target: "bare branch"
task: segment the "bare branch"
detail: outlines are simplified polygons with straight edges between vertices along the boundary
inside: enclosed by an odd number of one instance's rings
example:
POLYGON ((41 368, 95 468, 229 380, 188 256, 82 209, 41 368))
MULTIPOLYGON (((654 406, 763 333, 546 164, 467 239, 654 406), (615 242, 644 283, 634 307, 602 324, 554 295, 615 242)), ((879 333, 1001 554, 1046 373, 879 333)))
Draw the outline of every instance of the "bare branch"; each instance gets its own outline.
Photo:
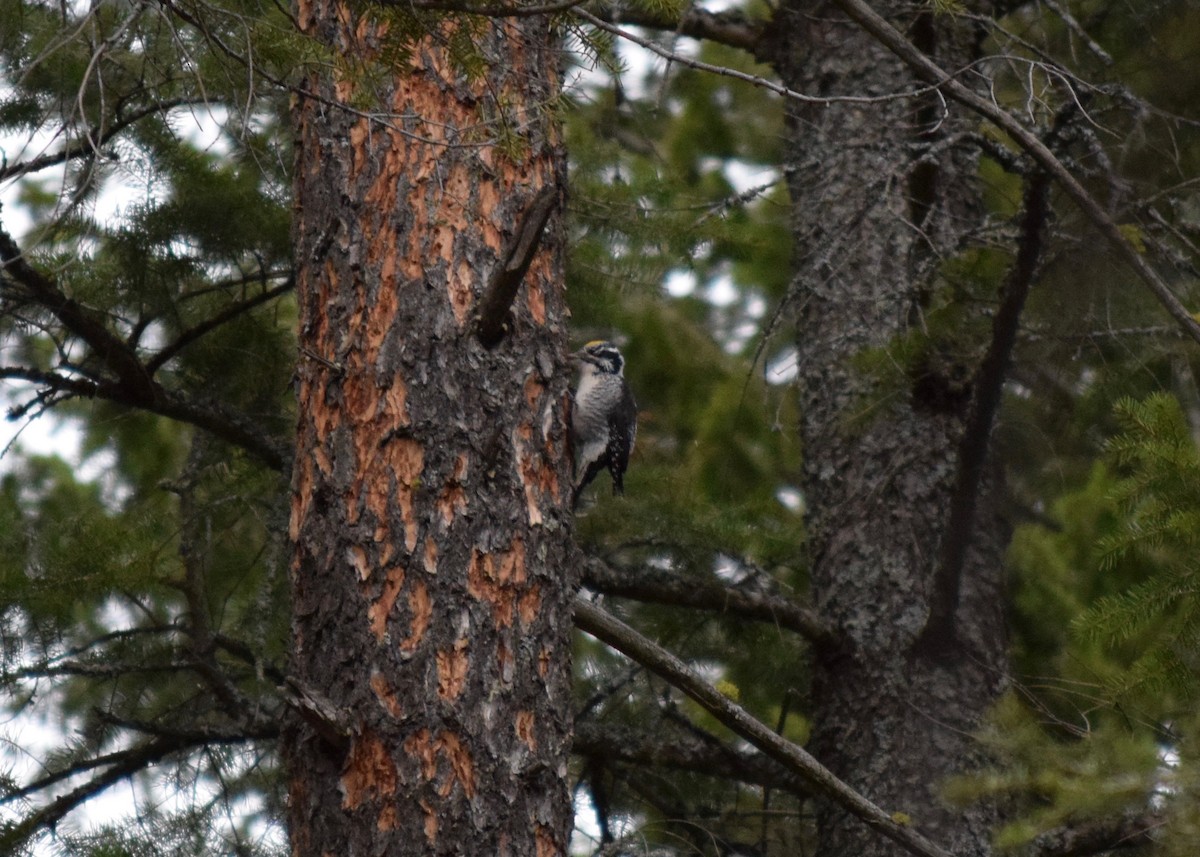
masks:
POLYGON ((33 381, 68 397, 99 398, 129 407, 138 408, 205 429, 217 437, 252 454, 273 470, 284 471, 290 465, 285 446, 264 435, 248 418, 231 412, 218 403, 192 400, 179 393, 167 390, 156 384, 156 399, 151 402, 141 401, 118 382, 103 383, 30 368, 29 367, 0 367, 0 379, 11 378, 33 381))
POLYGON ((575 601, 575 622, 576 626, 658 674, 696 702, 732 731, 804 779, 816 793, 832 801, 863 821, 880 834, 897 843, 911 854, 927 857, 952 857, 951 853, 934 844, 911 828, 897 822, 887 813, 840 780, 802 748, 782 738, 700 677, 697 673, 676 657, 603 610, 578 596, 575 601))
POLYGON ((152 375, 167 362, 193 342, 220 326, 249 311, 294 289, 295 279, 293 273, 281 284, 265 290, 256 296, 232 305, 216 315, 184 331, 172 342, 165 346, 146 363, 146 370, 152 375))
POLYGON ((1076 35, 1099 60, 1106 66, 1112 66, 1114 62, 1112 56, 1099 45, 1083 28, 1075 17, 1056 0, 1041 0, 1039 1, 1056 14, 1064 23, 1072 33, 1076 35))
POLYGON ((176 98, 147 105, 125 116, 118 116, 112 124, 106 128, 96 126, 85 132, 81 141, 66 145, 58 151, 44 154, 26 161, 22 161, 0 168, 0 182, 67 162, 96 154, 97 150, 132 125, 149 116, 166 112, 177 107, 204 104, 206 100, 195 98, 176 98))
POLYGON ((824 646, 836 645, 838 640, 832 626, 813 611, 779 595, 747 591, 712 580, 686 577, 650 567, 641 567, 633 571, 623 571, 595 558, 588 558, 583 569, 583 583, 596 592, 635 600, 734 615, 775 625, 798 633, 817 645, 824 646))
POLYGON ((1047 193, 1048 181, 1043 173, 1029 178, 1026 190, 1020 240, 1015 261, 1003 286, 1000 304, 993 318, 992 339, 972 381, 971 405, 959 444, 956 479, 938 565, 934 575, 929 616, 921 635, 922 641, 936 650, 954 636, 954 613, 958 607, 962 570, 973 532, 978 495, 996 415, 1000 405, 1007 371, 1019 328, 1022 311, 1040 260, 1048 208, 1047 193))
POLYGON ((119 754, 113 754, 114 761, 108 768, 83 784, 57 798, 25 817, 21 822, 6 830, 0 838, 0 845, 9 853, 14 853, 41 829, 52 828, 70 812, 110 787, 178 752, 188 749, 195 745, 188 741, 178 738, 159 738, 119 754))
POLYGON ((1140 848, 1153 844, 1155 831, 1167 822, 1161 813, 1149 811, 1144 813, 1129 815, 1111 821, 1067 826, 1046 832, 1037 837, 1028 852, 1031 857, 1086 857, 1128 848, 1140 848))
MULTIPOLYGON (((148 754, 146 744, 133 748, 81 759, 61 769, 48 774, 0 797, 0 805, 6 804, 33 796, 64 780, 75 777, 89 770, 118 765, 124 770, 132 764, 134 769, 128 771, 127 775, 156 761, 152 753, 148 754)), ((177 741, 196 747, 214 744, 235 744, 253 740, 265 740, 275 737, 273 732, 260 730, 256 733, 232 733, 207 730, 152 730, 117 723, 143 733, 150 732, 161 739, 165 736, 171 741, 177 741)))
POLYGON ((761 62, 769 60, 764 37, 770 22, 748 18, 741 10, 732 9, 715 12, 707 10, 695 4, 688 5, 681 16, 669 13, 661 6, 620 4, 593 7, 592 11, 598 19, 613 25, 631 25, 705 40, 745 50, 761 62))
POLYGON ((23 679, 61 677, 66 676, 97 679, 118 678, 129 675, 180 672, 194 669, 194 664, 185 662, 153 663, 146 662, 104 661, 87 661, 69 660, 51 665, 46 664, 22 668, 9 674, 13 678, 23 679))
POLYGON ((665 736, 661 723, 646 731, 639 731, 636 727, 592 721, 576 721, 572 749, 576 755, 648 767, 682 770, 762 786, 781 789, 801 797, 810 796, 812 791, 806 780, 762 754, 741 752, 723 745, 712 745, 677 729, 665 736))

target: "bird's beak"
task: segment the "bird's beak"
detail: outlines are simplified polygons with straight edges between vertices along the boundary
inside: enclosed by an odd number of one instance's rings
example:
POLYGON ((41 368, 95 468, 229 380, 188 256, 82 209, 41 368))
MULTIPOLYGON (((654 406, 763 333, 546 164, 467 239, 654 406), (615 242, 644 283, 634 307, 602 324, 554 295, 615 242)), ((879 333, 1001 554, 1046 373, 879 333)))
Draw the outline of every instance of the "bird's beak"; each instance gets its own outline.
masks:
POLYGON ((584 350, 580 350, 571 354, 570 357, 573 361, 580 363, 590 363, 594 365, 598 365, 598 361, 584 350))

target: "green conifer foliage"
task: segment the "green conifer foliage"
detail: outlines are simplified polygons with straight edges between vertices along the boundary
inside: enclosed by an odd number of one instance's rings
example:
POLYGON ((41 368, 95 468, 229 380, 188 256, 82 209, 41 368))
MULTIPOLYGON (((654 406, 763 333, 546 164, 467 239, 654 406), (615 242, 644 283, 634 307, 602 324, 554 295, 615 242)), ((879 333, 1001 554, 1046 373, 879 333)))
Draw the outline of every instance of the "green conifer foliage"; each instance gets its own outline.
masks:
POLYGON ((4 459, 0 571, 1 687, 11 716, 7 735, 43 760, 6 786, 0 851, 52 846, 62 853, 194 853, 271 851, 280 844, 273 740, 278 730, 278 680, 287 632, 282 455, 291 426, 289 380, 294 359, 286 94, 277 84, 298 54, 286 47, 286 20, 277 7, 235 3, 209 6, 77 5, 0 3, 0 68, 5 79, 0 111, 5 156, 0 175, 34 225, 19 233, 16 207, 0 210, 8 263, 19 253, 29 268, 7 268, 0 283, 0 318, 6 405, 19 425, 51 409, 80 443, 80 469, 60 458, 22 455, 20 437, 4 459), (72 810, 132 776, 139 793, 137 823, 92 817, 96 829, 84 831, 72 810), (48 753, 29 742, 39 722, 47 727, 48 753), (176 790, 198 800, 159 805, 176 790), (210 131, 194 133, 199 118, 210 131))
MULTIPOLYGON (((5 772, 0 782, 0 851, 76 854, 273 854, 285 851, 276 739, 287 708, 286 498, 295 360, 288 103, 300 69, 337 63, 373 110, 373 82, 399 64, 439 11, 396 4, 369 8, 391 25, 375 59, 352 68, 296 33, 285 7, 254 0, 77 4, 0 0, 0 187, 11 192, 0 230, 56 291, 43 294, 14 267, 0 274, 0 381, 17 426, 46 413, 82 436, 82 462, 12 448, 0 465, 0 695, 18 757, 41 752, 15 729, 43 721, 62 727, 42 766, 5 772), (132 777, 137 821, 82 828, 77 807, 132 777), (118 218, 107 217, 116 183, 126 187, 118 218), (121 356, 137 358, 150 377, 131 374, 121 356), (107 334, 88 339, 79 317, 107 334), (218 131, 194 137, 196 118, 218 131)), ((568 291, 575 345, 603 335, 621 343, 641 418, 623 499, 597 479, 574 523, 589 586, 601 591, 663 583, 661 592, 605 596, 605 606, 689 661, 762 721, 801 744, 809 737, 808 638, 781 612, 753 622, 716 599, 699 608, 683 598, 719 591, 808 607, 796 400, 787 384, 793 332, 791 207, 826 205, 818 190, 794 203, 783 182, 784 105, 764 89, 676 64, 622 65, 618 44, 562 13, 571 61, 595 67, 558 102, 571 156, 568 291)), ((1152 825, 1162 853, 1186 855, 1197 840, 1196 680, 1200 633, 1196 354, 1105 252, 1083 219, 1052 190, 1052 230, 1022 322, 990 460, 1007 478, 1013 686, 979 736, 995 762, 983 775, 946 786, 957 800, 999 795, 1014 808, 995 840, 1016 850, 1076 828, 1152 825)), ((1200 16, 1193 2, 1061 2, 1020 6, 984 33, 994 97, 1045 137, 1194 311, 1200 151, 1195 114, 1200 16)), ((605 645, 577 637, 577 787, 636 852, 810 854, 814 825, 805 787, 758 760, 706 712, 605 645)), ((1017 253, 1012 232, 1031 167, 1005 136, 983 122, 952 144, 976 146, 986 224, 931 266, 930 287, 906 334, 856 357, 875 381, 864 415, 909 395, 913 380, 933 369, 963 381, 986 345, 996 295, 1017 253)), ((766 79, 775 74, 738 49, 645 29, 659 46, 766 79)), ((479 71, 476 17, 465 14, 449 45, 462 69, 479 71)), ((629 16, 681 15, 676 3, 624 4, 629 16)), ((776 8, 750 2, 737 11, 760 23, 776 8)), ((964 16, 964 4, 937 1, 937 16, 964 16)), ((829 80, 830 90, 854 95, 853 82, 829 80)))
POLYGON ((1200 451, 1176 399, 1160 393, 1142 401, 1124 400, 1116 407, 1123 431, 1110 442, 1110 453, 1123 477, 1113 492, 1123 511, 1119 527, 1101 543, 1103 551, 1102 573, 1131 567, 1151 572, 1124 590, 1100 597, 1076 623, 1084 635, 1112 646, 1136 641, 1137 657, 1121 680, 1120 693, 1148 694, 1163 701, 1194 696, 1200 686, 1200 569, 1196 547, 1200 540, 1200 451))

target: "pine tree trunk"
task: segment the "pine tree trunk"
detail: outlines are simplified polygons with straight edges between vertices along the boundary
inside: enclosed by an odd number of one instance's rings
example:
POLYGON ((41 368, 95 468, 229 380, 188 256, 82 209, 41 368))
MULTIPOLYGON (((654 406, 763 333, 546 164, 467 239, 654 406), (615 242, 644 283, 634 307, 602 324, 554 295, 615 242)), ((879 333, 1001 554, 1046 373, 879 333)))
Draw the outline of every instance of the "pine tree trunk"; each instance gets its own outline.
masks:
MULTIPOLYGON (((974 155, 959 145, 938 145, 978 123, 961 109, 929 95, 864 104, 794 105, 789 108, 791 187, 794 203, 798 364, 813 597, 819 608, 850 640, 844 650, 819 652, 814 667, 814 755, 885 810, 906 814, 921 832, 960 855, 988 854, 992 806, 949 807, 941 796, 948 777, 970 770, 980 759, 971 735, 1002 689, 1006 646, 1001 599, 1007 530, 995 512, 994 477, 986 478, 963 568, 952 638, 922 638, 931 613, 933 579, 948 521, 976 354, 947 349, 899 369, 903 383, 879 371, 877 355, 923 321, 939 264, 964 249, 963 236, 981 222, 974 155), (927 154, 915 158, 921 144, 935 144, 927 154)), ((794 3, 782 19, 790 46, 779 69, 787 86, 813 95, 887 95, 922 88, 901 64, 833 6, 794 3)), ((910 4, 872 3, 925 51, 953 70, 967 65, 973 46, 959 18, 934 16, 910 4)), ((826 806, 817 811, 821 857, 892 855, 900 850, 838 809, 826 806)))
POLYGON ((477 313, 505 251, 537 198, 561 202, 565 159, 550 113, 558 93, 555 41, 545 18, 443 19, 411 51, 397 52, 386 40, 404 21, 373 25, 340 0, 298 0, 300 26, 341 58, 327 76, 311 75, 296 103, 295 246, 300 306, 299 411, 292 514, 294 673, 309 704, 285 737, 292 854, 564 855, 572 822, 566 774, 570 726, 570 597, 576 579, 568 570, 570 473, 565 444, 566 353, 560 220, 554 212, 493 348, 480 344, 477 313))

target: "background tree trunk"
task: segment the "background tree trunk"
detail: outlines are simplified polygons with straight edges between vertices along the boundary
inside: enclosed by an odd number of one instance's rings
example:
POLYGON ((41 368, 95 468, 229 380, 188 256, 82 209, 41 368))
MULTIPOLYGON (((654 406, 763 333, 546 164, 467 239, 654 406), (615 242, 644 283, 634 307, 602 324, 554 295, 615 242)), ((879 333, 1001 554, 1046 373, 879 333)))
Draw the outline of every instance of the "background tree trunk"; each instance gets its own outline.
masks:
POLYGON ((336 0, 300 1, 300 24, 346 62, 332 76, 311 80, 296 109, 295 234, 300 305, 299 418, 292 518, 295 672, 308 695, 333 708, 333 729, 319 717, 296 725, 286 740, 293 854, 564 854, 572 822, 566 775, 571 715, 569 525, 570 474, 564 435, 564 405, 570 368, 566 360, 561 235, 556 214, 525 277, 500 344, 488 350, 477 339, 477 306, 518 225, 535 198, 561 197, 564 163, 558 133, 546 112, 558 93, 556 45, 546 20, 443 20, 418 43, 398 53, 388 41, 404 19, 372 23, 336 0))
MULTIPOLYGON (((848 637, 848 647, 818 653, 814 676, 814 755, 885 810, 907 814, 922 833, 959 854, 986 854, 993 807, 948 808, 940 795, 947 777, 971 768, 976 755, 970 735, 1001 690, 1006 647, 1001 595, 1007 529, 996 515, 988 478, 976 511, 975 536, 967 550, 953 636, 918 645, 930 616, 933 580, 950 511, 977 354, 932 337, 934 344, 903 370, 909 374, 907 392, 882 382, 870 359, 914 329, 922 331, 940 263, 965 249, 965 237, 981 223, 974 154, 947 141, 978 122, 963 111, 928 96, 863 104, 789 105, 790 184, 794 205, 798 363, 813 598, 818 609, 848 637)), ((786 86, 813 95, 885 96, 921 87, 896 59, 831 5, 792 4, 785 12, 789 44, 779 68, 786 86)), ((878 7, 923 50, 953 70, 968 62, 973 46, 961 23, 893 3, 878 7)), ((826 806, 818 815, 821 855, 892 855, 899 849, 841 811, 826 806)))

